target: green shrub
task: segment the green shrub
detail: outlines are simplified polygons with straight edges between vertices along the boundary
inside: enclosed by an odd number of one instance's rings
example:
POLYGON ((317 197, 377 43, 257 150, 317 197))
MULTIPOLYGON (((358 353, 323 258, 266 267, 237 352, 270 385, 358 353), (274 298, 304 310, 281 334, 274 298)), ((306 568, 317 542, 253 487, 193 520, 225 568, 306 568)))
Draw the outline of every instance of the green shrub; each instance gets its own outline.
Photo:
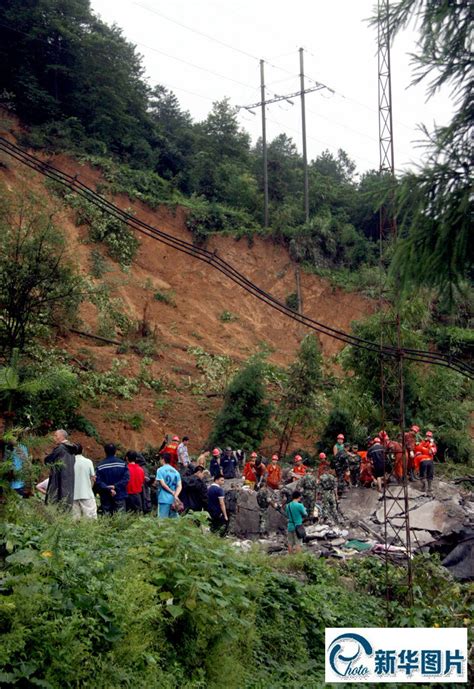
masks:
POLYGON ((237 316, 231 312, 226 310, 225 310, 219 314, 219 320, 222 322, 234 322, 238 320, 238 316, 237 316))
POLYGON ((124 418, 133 431, 140 431, 143 427, 145 421, 144 416, 138 413, 133 414, 124 418))
MULTIPOLYGON (((371 556, 335 565, 306 553, 290 556, 269 557, 256 550, 246 554, 237 553, 226 541, 203 531, 205 516, 195 515, 173 520, 118 515, 111 519, 75 521, 38 501, 20 501, 15 494, 4 508, 0 529, 0 547, 4 556, 0 602, 0 674, 2 685, 107 689, 117 686, 157 689, 219 689, 225 673, 225 689, 320 689, 324 684, 324 631, 326 627, 387 626, 387 613, 390 626, 462 626, 470 622, 469 585, 458 584, 428 555, 413 560, 415 606, 407 604, 405 568, 388 565, 391 587, 386 601, 384 562, 371 556)), ((154 464, 157 448, 145 449, 146 460, 154 464)))
POLYGON ((122 269, 127 270, 133 262, 139 247, 139 242, 134 233, 123 221, 114 216, 107 213, 81 196, 69 192, 63 195, 63 200, 76 211, 76 224, 88 226, 89 241, 103 243, 107 246, 109 256, 119 263, 122 269))
POLYGON ((299 301, 297 293, 292 293, 288 295, 287 296, 285 300, 286 306, 296 312, 298 311, 299 303, 299 301))
POLYGON ((168 305, 174 306, 176 305, 173 296, 173 292, 170 290, 165 291, 163 290, 158 290, 153 295, 155 300, 164 303, 168 305))

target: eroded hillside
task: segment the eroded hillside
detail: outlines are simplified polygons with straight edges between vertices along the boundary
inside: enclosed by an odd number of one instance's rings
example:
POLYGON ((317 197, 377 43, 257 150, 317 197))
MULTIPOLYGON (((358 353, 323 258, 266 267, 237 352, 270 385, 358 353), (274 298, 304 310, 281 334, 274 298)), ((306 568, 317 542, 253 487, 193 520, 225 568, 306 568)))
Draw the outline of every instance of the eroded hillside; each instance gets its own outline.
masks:
MULTIPOLYGON (((201 446, 210 429, 213 415, 221 403, 220 397, 197 394, 193 384, 200 379, 195 356, 189 351, 189 347, 199 347, 207 353, 229 356, 238 364, 259 350, 268 350, 270 362, 283 366, 293 359, 305 329, 247 293, 209 265, 173 250, 149 237, 138 235, 140 246, 130 270, 126 272, 108 258, 103 244, 90 243, 86 227, 76 225, 76 213, 60 201, 47 186, 42 175, 23 168, 21 164, 3 156, 0 177, 10 189, 21 194, 26 187, 32 189, 46 201, 67 238, 69 255, 81 272, 96 284, 108 283, 114 304, 135 324, 145 322, 147 328, 156 335, 157 350, 149 366, 151 375, 163 378, 170 383, 157 400, 156 391, 144 389, 131 400, 104 398, 99 403, 85 405, 81 412, 93 422, 103 440, 116 440, 129 447, 160 444, 164 433, 174 432, 191 435, 193 451, 201 446), (104 259, 102 276, 91 277, 91 266, 100 254, 104 259), (135 414, 143 419, 140 430, 133 430, 129 420, 135 414)), ((295 266, 284 247, 256 236, 252 241, 214 235, 206 247, 215 251, 251 280, 283 301, 296 290, 295 266)), ((304 314, 335 327, 348 331, 352 320, 363 317, 374 309, 374 303, 361 296, 333 288, 326 280, 301 272, 301 285, 304 314)), ((100 371, 109 369, 114 358, 124 362, 124 373, 137 374, 143 359, 131 349, 122 353, 118 346, 65 331, 58 338, 57 346, 67 350, 79 365, 92 366, 100 371)), ((135 216, 181 239, 193 240, 185 224, 185 210, 162 207, 154 210, 123 195, 116 195, 111 200, 123 209, 131 209, 135 216)), ((58 168, 72 174, 77 174, 82 182, 95 189, 104 182, 99 171, 60 154, 48 159, 58 168)), ((79 329, 92 334, 100 333, 100 319, 104 317, 92 303, 86 302, 81 309, 79 329)), ((332 366, 332 358, 341 348, 340 342, 320 335, 320 343, 328 366, 332 366)), ((98 448, 94 440, 83 436, 84 445, 90 454, 97 455, 98 448)))

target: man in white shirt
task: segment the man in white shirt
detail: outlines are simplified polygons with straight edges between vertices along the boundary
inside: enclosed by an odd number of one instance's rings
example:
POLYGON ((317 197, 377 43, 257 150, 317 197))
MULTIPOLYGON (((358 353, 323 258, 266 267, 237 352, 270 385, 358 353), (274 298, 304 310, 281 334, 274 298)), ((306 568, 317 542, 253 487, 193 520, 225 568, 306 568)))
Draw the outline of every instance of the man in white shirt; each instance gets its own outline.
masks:
POLYGON ((95 473, 94 466, 91 460, 82 455, 82 446, 77 442, 78 453, 75 457, 74 472, 74 497, 72 507, 72 512, 73 518, 78 519, 82 517, 97 519, 97 506, 92 487, 95 480, 95 473))
POLYGON ((187 444, 188 444, 189 438, 188 436, 184 436, 181 443, 179 444, 177 449, 178 457, 178 463, 180 466, 180 468, 186 468, 189 464, 190 461, 189 456, 187 444))

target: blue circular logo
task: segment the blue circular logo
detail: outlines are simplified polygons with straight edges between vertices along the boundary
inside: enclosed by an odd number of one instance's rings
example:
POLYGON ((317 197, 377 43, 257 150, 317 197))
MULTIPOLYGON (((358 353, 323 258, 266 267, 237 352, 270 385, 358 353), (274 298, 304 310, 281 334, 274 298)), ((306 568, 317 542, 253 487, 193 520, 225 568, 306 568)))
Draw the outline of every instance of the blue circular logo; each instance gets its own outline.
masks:
POLYGON ((356 676, 366 676, 370 671, 368 667, 362 662, 367 656, 371 656, 373 653, 372 645, 363 636, 353 633, 346 633, 339 636, 334 639, 328 649, 329 655, 329 662, 332 669, 336 674, 342 677, 349 678, 356 676))

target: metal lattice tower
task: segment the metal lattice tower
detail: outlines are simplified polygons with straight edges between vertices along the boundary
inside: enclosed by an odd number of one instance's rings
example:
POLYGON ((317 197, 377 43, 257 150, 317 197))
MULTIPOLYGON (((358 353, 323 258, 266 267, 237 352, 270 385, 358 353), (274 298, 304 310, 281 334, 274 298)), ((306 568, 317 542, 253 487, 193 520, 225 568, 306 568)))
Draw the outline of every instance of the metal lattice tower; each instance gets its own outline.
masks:
MULTIPOLYGON (((399 412, 400 440, 402 455, 403 477, 394 476, 394 467, 391 468, 390 483, 385 486, 383 496, 386 579, 387 599, 389 595, 390 587, 388 566, 390 545, 402 545, 406 550, 407 598, 409 603, 413 601, 413 586, 411 533, 409 517, 408 472, 405 442, 404 375, 404 362, 401 347, 401 328, 399 307, 396 308, 395 321, 389 323, 383 316, 384 311, 383 298, 384 289, 381 283, 380 296, 381 328, 380 345, 387 344, 387 340, 393 340, 389 343, 399 349, 399 355, 396 366, 390 366, 381 352, 380 361, 382 414, 382 425, 384 431, 385 423, 385 399, 387 389, 398 388, 399 400, 399 412)), ((392 191, 380 211, 379 221, 380 267, 384 264, 384 240, 388 237, 397 238, 397 225, 394 204, 394 194, 395 176, 392 103, 390 45, 389 0, 378 0, 378 95, 380 175, 390 178, 392 191)))

